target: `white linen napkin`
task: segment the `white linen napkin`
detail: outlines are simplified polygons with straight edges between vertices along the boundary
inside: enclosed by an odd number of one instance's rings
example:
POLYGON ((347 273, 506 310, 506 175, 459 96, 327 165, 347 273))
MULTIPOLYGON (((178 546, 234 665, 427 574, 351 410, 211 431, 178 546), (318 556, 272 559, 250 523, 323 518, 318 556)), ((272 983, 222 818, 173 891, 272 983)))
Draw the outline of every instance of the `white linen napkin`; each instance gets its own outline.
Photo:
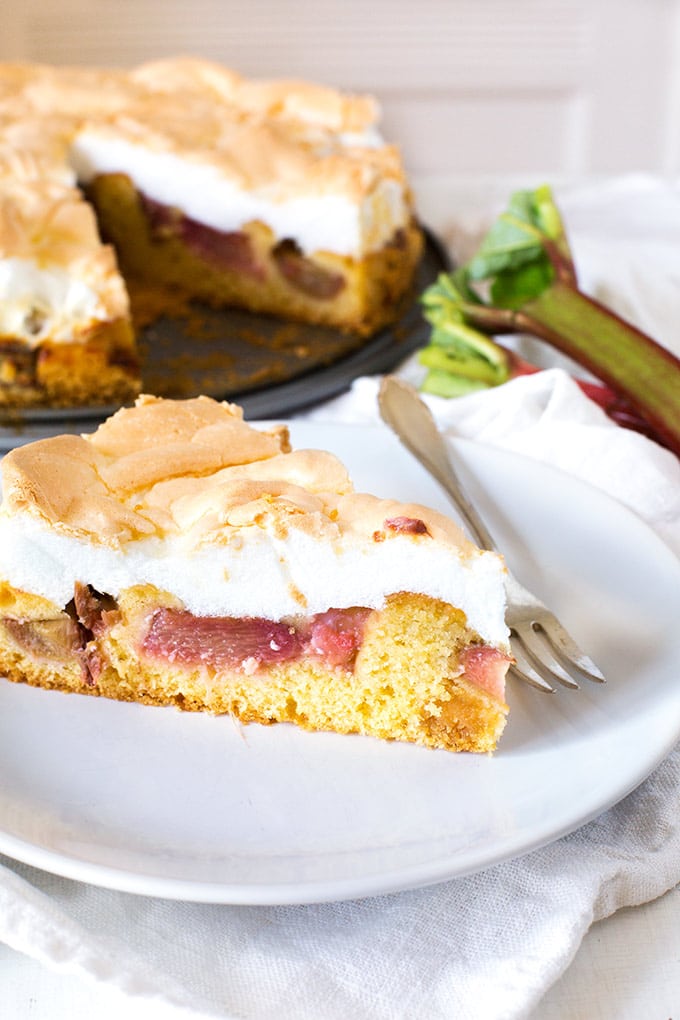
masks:
MULTIPOLYGON (((594 821, 549 846, 476 875, 413 891, 336 904, 266 907, 195 905, 118 893, 63 879, 5 859, 0 866, 0 940, 51 967, 118 990, 130 1017, 202 1018, 345 1020, 349 1016, 374 1020, 515 1020, 528 1015, 569 964, 590 924, 620 908, 654 899, 680 881, 680 746, 638 790, 594 821)), ((455 401, 428 399, 444 429, 553 464, 610 493, 636 511, 680 556, 680 464, 673 455, 643 437, 614 426, 560 367, 455 401)), ((680 328, 675 319, 680 293, 680 193, 677 187, 641 177, 568 190, 559 195, 583 280, 680 354, 680 328)), ((376 421, 376 379, 358 379, 349 393, 304 415, 307 420, 376 421)), ((442 229, 455 245, 455 209, 442 229)), ((413 358, 401 370, 408 378, 418 378, 418 366, 413 358)))

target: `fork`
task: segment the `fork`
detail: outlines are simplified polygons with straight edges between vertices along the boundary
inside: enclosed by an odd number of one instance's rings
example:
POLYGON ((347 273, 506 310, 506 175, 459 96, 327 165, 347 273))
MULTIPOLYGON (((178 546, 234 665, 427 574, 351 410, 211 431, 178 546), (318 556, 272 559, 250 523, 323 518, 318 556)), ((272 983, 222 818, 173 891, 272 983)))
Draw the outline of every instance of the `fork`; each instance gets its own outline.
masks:
MULTIPOLYGON (((506 622, 509 629, 514 662, 510 669, 519 679, 547 693, 555 693, 555 682, 571 689, 578 689, 583 678, 600 683, 606 680, 599 668, 579 647, 574 639, 549 609, 508 571, 506 578, 507 609, 506 622)), ((470 534, 481 548, 498 552, 498 548, 483 520, 468 498, 453 465, 448 447, 428 407, 410 384, 394 376, 384 376, 381 383, 378 400, 381 417, 403 444, 443 487, 457 508, 470 534)))

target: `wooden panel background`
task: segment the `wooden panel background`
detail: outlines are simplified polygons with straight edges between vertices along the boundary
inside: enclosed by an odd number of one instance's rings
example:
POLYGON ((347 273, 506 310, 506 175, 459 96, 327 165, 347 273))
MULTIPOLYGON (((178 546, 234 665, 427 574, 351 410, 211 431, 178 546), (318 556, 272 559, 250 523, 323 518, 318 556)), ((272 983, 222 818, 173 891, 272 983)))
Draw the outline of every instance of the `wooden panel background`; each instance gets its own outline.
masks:
POLYGON ((1 0, 0 59, 26 59, 58 63, 126 65, 166 55, 188 52, 223 61, 248 75, 308 77, 350 89, 374 92, 383 104, 385 135, 400 142, 412 174, 593 174, 645 170, 671 175, 680 171, 680 0, 361 0, 21 0, 1 0))

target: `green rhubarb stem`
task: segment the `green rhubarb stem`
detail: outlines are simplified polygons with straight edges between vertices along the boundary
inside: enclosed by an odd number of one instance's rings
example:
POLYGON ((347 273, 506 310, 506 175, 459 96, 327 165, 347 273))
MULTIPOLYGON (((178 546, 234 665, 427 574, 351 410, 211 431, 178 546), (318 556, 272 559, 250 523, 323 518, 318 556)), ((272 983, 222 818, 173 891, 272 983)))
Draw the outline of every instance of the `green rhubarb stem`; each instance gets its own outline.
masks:
POLYGON ((428 368, 450 372, 468 379, 475 379, 489 386, 497 384, 506 380, 508 374, 504 364, 502 370, 479 357, 472 357, 462 358, 449 355, 446 348, 429 345, 421 350, 418 355, 419 362, 428 368))
POLYGON ((468 378, 454 374, 449 371, 436 368, 430 368, 421 386, 423 392, 446 398, 458 397, 489 388, 487 383, 482 381, 468 378))
POLYGON ((680 456, 680 361, 673 354, 607 308, 560 280, 556 280, 537 297, 525 303, 520 311, 511 314, 515 331, 534 333, 588 369, 599 379, 623 395, 658 432, 674 452, 680 456))

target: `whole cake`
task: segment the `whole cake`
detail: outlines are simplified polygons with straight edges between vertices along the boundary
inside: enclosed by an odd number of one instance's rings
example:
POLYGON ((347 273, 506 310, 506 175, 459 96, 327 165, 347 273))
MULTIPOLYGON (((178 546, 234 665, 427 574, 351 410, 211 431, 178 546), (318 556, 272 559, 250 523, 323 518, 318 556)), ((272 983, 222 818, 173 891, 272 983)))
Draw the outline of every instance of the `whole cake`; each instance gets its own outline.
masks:
POLYGON ((0 672, 10 679, 48 688, 233 715, 244 722, 290 722, 309 729, 365 734, 452 750, 493 750, 506 722, 505 675, 510 661, 505 620, 504 564, 498 555, 474 547, 451 520, 434 510, 355 492, 344 466, 328 451, 291 450, 285 426, 265 431, 248 426, 237 406, 204 398, 173 402, 143 395, 132 408, 121 409, 90 435, 53 437, 14 449, 3 461, 3 503, 0 512, 0 672))
POLYGON ((398 151, 377 134, 377 104, 369 97, 345 95, 326 87, 295 81, 250 81, 219 65, 187 57, 147 64, 128 72, 12 64, 0 65, 0 404, 73 404, 125 399, 140 389, 124 279, 177 287, 200 300, 325 325, 367 337, 396 316, 400 299, 409 290, 422 249, 422 237, 414 217, 412 198, 398 151))

